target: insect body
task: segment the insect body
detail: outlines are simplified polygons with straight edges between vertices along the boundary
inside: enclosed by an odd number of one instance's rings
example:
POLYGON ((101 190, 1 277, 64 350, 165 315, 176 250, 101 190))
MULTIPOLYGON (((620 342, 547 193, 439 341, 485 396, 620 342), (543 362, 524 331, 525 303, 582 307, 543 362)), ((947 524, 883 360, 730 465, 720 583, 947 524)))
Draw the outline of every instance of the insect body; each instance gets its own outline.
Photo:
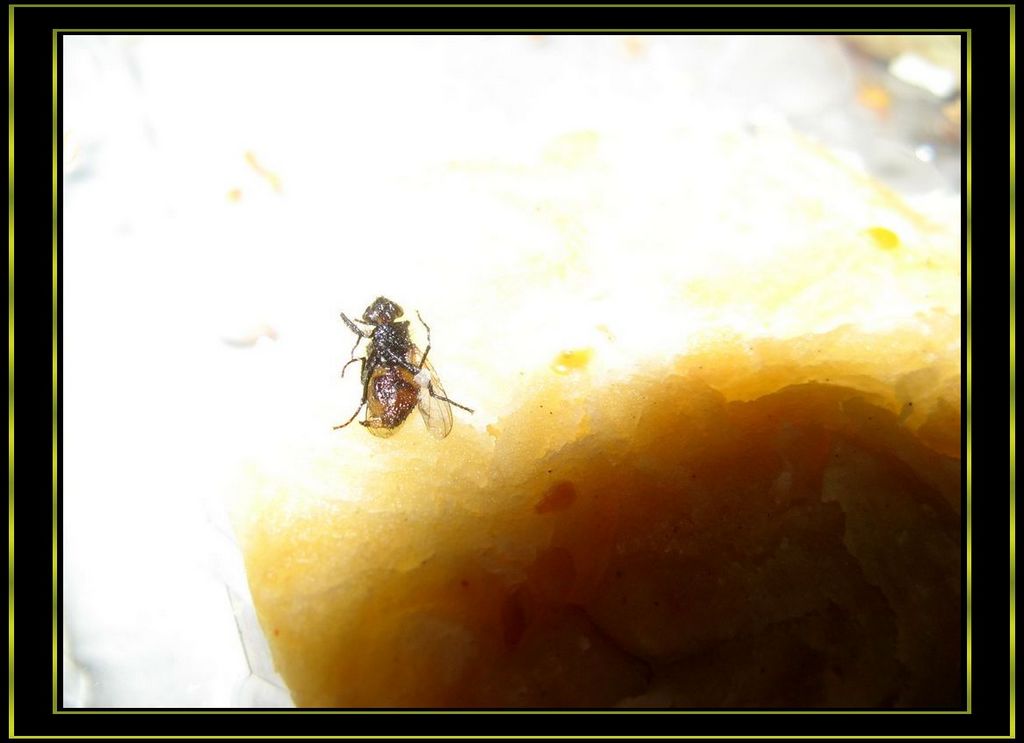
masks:
POLYGON ((342 312, 341 317, 349 329, 358 336, 350 359, 342 369, 342 377, 350 364, 361 361, 362 401, 348 421, 333 428, 338 429, 348 426, 365 406, 366 414, 361 424, 380 437, 390 436, 408 417, 414 408, 418 408, 429 431, 438 438, 446 437, 452 428, 452 405, 472 413, 470 409, 451 400, 446 396, 436 372, 427 359, 430 349, 430 327, 417 315, 427 331, 427 348, 422 352, 411 340, 408 321, 397 320, 404 314, 401 307, 385 297, 378 297, 364 312, 361 320, 352 321, 342 312), (368 340, 363 357, 355 357, 356 349, 364 338, 368 340), (370 327, 366 331, 358 326, 357 322, 370 327))

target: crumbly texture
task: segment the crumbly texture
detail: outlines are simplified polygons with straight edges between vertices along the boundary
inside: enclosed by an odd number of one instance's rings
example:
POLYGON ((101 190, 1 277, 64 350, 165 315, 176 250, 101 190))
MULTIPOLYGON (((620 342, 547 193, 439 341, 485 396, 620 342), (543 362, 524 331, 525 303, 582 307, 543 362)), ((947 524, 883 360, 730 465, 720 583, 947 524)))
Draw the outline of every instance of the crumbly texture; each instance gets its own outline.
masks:
MULTIPOLYGON (((888 385, 862 363, 796 366, 791 345, 764 342, 749 352, 773 359, 771 378, 793 378, 774 391, 738 396, 740 390, 766 385, 763 374, 745 374, 727 354, 682 357, 670 368, 603 387, 580 371, 541 379, 524 406, 483 433, 462 424, 441 443, 417 428, 400 432, 395 445, 368 463, 349 461, 343 443, 310 453, 301 487, 277 488, 249 513, 246 554, 253 595, 277 665, 297 704, 313 706, 822 706, 955 705, 960 683, 960 462, 954 455, 960 415, 952 408, 956 377, 909 372, 888 385), (911 429, 897 390, 917 384, 920 426, 911 429)), ((900 336, 860 340, 904 344, 900 336)), ((835 333, 805 346, 840 342, 835 333)))
POLYGON ((235 519, 253 598, 277 668, 299 706, 334 707, 865 707, 958 705, 961 691, 960 307, 957 237, 825 153, 787 136, 751 137, 735 133, 703 142, 680 136, 678 147, 712 147, 735 178, 680 170, 679 184, 665 186, 663 204, 642 204, 624 222, 652 226, 616 245, 610 219, 635 160, 595 135, 557 142, 536 167, 452 164, 448 188, 488 189, 516 210, 508 224, 537 218, 554 224, 565 241, 546 253, 524 238, 517 255, 459 267, 466 281, 451 284, 455 310, 421 308, 433 331, 432 356, 450 397, 477 410, 473 417, 458 410, 452 435, 437 441, 414 415, 393 438, 380 441, 354 425, 331 436, 329 416, 318 431, 253 463, 241 481, 235 519), (557 195, 568 182, 573 199, 557 195))

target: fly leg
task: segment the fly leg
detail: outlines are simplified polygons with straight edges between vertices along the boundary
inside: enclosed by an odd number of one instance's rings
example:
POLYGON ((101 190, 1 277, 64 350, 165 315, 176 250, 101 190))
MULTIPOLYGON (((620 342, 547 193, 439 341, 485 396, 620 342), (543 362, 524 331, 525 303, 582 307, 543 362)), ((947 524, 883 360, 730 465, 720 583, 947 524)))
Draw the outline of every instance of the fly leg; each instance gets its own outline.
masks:
POLYGON ((427 345, 420 362, 419 369, 422 370, 426 362, 431 346, 431 342, 430 338, 431 334, 430 327, 423 320, 418 310, 417 311, 417 316, 426 329, 427 333, 427 345))
POLYGON ((475 411, 452 400, 441 394, 439 394, 434 390, 432 382, 428 386, 429 394, 433 397, 449 403, 472 414, 475 411))
POLYGON ((337 430, 345 427, 351 423, 356 417, 362 409, 365 402, 364 400, 353 414, 345 423, 338 425, 334 426, 332 430, 337 430))
POLYGON ((433 382, 429 380, 429 374, 423 371, 423 367, 426 361, 426 353, 424 353, 419 368, 402 359, 397 360, 397 363, 418 377, 422 374, 427 378, 418 378, 417 381, 421 386, 426 382, 426 386, 431 396, 449 403, 469 412, 474 413, 472 409, 455 402, 443 395, 439 393, 434 389, 433 382))
MULTIPOLYGON (((427 331, 427 345, 420 361, 419 372, 423 369, 426 363, 429 352, 431 348, 431 333, 429 325, 423 319, 418 310, 416 315, 427 331)), ((428 388, 429 394, 434 398, 439 399, 466 411, 474 414, 473 410, 454 401, 441 394, 437 393, 434 388, 432 382, 428 382, 428 388)))
MULTIPOLYGON (((341 317, 349 329, 360 337, 371 337, 372 332, 365 332, 362 330, 351 320, 343 313, 341 313, 341 317)), ((367 323, 363 321, 359 321, 365 324, 372 325, 372 323, 367 323)))
MULTIPOLYGON (((333 431, 343 428, 351 423, 359 413, 367 402, 367 387, 364 379, 362 397, 359 405, 353 414, 345 423, 333 427, 333 431)), ((365 370, 366 357, 351 358, 343 367, 341 375, 343 378, 346 368, 357 360, 363 362, 361 373, 365 370)), ((355 346, 352 351, 354 355, 355 346)))
POLYGON ((356 341, 350 353, 350 359, 343 367, 341 374, 342 378, 348 366, 358 360, 365 362, 367 357, 354 357, 355 352, 363 338, 371 337, 372 333, 365 333, 357 326, 342 312, 341 317, 351 331, 357 335, 356 341))
POLYGON ((353 414, 345 423, 335 426, 334 426, 332 430, 337 430, 345 427, 353 421, 367 402, 367 395, 365 386, 361 401, 355 412, 353 414))
MULTIPOLYGON (((344 365, 341 373, 341 377, 344 377, 345 372, 346 368, 357 361, 365 362, 367 357, 353 357, 344 365)), ((354 354, 354 348, 353 351, 354 354)))
MULTIPOLYGON (((350 359, 343 367, 341 374, 343 378, 345 371, 350 364, 358 360, 366 361, 366 357, 356 357, 354 356, 356 349, 364 336, 360 333, 350 353, 350 359)), ((341 316, 347 321, 344 315, 341 316)))

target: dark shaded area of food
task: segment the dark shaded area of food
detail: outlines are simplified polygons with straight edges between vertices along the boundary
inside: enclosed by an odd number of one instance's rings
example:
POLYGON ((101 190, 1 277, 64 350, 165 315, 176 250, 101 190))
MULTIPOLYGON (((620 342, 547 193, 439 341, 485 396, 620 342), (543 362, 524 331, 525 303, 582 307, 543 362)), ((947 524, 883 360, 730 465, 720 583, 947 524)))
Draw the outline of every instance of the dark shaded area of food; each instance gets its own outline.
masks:
MULTIPOLYGON (((959 415, 947 415, 959 379, 937 368, 903 374, 890 386, 864 373, 876 361, 846 362, 847 378, 813 381, 818 370, 793 362, 814 344, 801 342, 750 347, 782 377, 801 380, 764 393, 739 394, 764 379, 722 351, 682 358, 670 369, 593 389, 573 375, 550 377, 521 408, 484 434, 457 426, 451 437, 456 459, 418 435, 345 485, 374 494, 361 501, 266 496, 248 529, 247 558, 253 595, 280 671, 299 706, 388 707, 953 707, 961 702, 960 461, 941 450, 959 434, 959 415), (892 394, 916 386, 915 417, 892 394)), ((857 333, 837 332, 830 337, 856 346, 857 333)), ((329 454, 312 468, 331 466, 329 454)))

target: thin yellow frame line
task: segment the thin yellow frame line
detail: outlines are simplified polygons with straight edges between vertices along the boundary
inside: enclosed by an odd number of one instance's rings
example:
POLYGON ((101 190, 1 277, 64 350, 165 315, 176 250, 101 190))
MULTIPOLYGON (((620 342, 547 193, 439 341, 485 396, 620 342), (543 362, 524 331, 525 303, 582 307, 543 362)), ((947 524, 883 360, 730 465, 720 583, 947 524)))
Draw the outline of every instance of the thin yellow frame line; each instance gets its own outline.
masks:
MULTIPOLYGON (((61 8, 81 7, 98 8, 114 7, 179 8, 246 8, 250 7, 273 8, 413 8, 421 7, 446 8, 632 8, 725 8, 729 7, 744 8, 761 7, 761 4, 711 4, 597 3, 588 4, 494 3, 455 4, 451 3, 427 4, 398 3, 394 4, 249 4, 210 4, 38 4, 15 4, 10 7, 61 8)), ((915 8, 921 6, 910 3, 892 4, 779 4, 771 6, 782 8, 792 7, 801 8, 879 8, 900 7, 915 8)), ((1011 4, 962 3, 942 5, 951 8, 1013 8, 1011 4)))
MULTIPOLYGON (((57 96, 58 81, 57 60, 57 35, 71 30, 52 29, 52 70, 53 84, 52 107, 52 171, 53 189, 52 212, 52 307, 53 313, 52 342, 52 488, 53 528, 52 580, 53 634, 53 710, 57 713, 57 525, 56 516, 57 494, 57 306, 57 96)), ((13 170, 13 8, 28 6, 10 5, 9 10, 9 195, 9 273, 10 281, 9 306, 9 452, 9 570, 13 570, 13 170)), ((929 712, 908 710, 876 711, 809 710, 795 712, 799 714, 971 714, 972 629, 971 624, 971 409, 970 403, 971 355, 970 323, 968 324, 968 430, 967 453, 968 506, 967 525, 968 536, 967 566, 968 622, 967 647, 967 709, 929 712)), ((966 28, 968 53, 967 132, 968 145, 967 182, 968 224, 968 306, 970 310, 971 258, 970 227, 971 199, 971 30, 966 28)), ((1015 557, 1015 528, 1011 517, 1011 702, 1015 699, 1013 664, 1015 645, 1015 574, 1013 568, 1015 557)), ((13 579, 9 577, 9 674, 10 730, 13 736, 13 668, 13 579)), ((739 711, 732 714, 791 714, 795 711, 780 710, 739 711)), ((681 711, 652 711, 644 713, 689 714, 720 714, 720 711, 681 711)), ((1011 21, 1011 94, 1015 88, 1012 65, 1014 58, 1014 28, 1011 21)), ((1013 113, 1011 97, 1011 189, 1014 158, 1013 113)), ((1011 283, 1013 279, 1014 220, 1011 210, 1011 283)), ((1012 475, 1014 429, 1012 420, 1013 398, 1011 393, 1011 479, 1012 475)), ((1013 365, 1013 319, 1011 310, 1011 381, 1013 365)), ((338 710, 320 713, 351 714, 359 712, 338 710)), ((1014 6, 989 5, 984 7, 1010 7, 1012 21, 1014 17, 1014 6)), ((1011 516, 1016 513, 1011 486, 1011 516)), ((1011 730, 1015 722, 1014 708, 1011 704, 1011 730)), ((146 712, 112 711, 139 715, 146 712)), ((663 33, 672 33, 670 29, 658 29, 663 33)), ((62 5, 31 7, 72 7, 62 5)), ((735 34, 739 29, 728 29, 735 34)))
MULTIPOLYGON (((961 740, 968 739, 991 740, 1007 740, 1009 735, 977 735, 973 736, 953 735, 911 735, 903 736, 881 735, 769 735, 765 736, 725 735, 712 736, 702 735, 623 735, 619 736, 605 735, 529 735, 525 736, 501 735, 490 736, 484 735, 355 735, 351 736, 337 735, 296 735, 282 736, 260 735, 198 735, 194 736, 164 735, 146 735, 143 739, 174 739, 262 740, 275 739, 323 740, 386 740, 390 739, 465 740, 495 739, 528 740, 608 740, 631 739, 658 740, 720 740, 755 739, 780 740, 815 740, 828 739, 851 740, 891 740, 898 739, 921 740, 961 740)), ((85 736, 63 735, 62 739, 103 740, 138 740, 140 735, 107 735, 85 736)), ((18 739, 43 739, 52 740, 53 736, 18 735, 18 739)))
POLYGON ((918 710, 880 709, 830 710, 796 709, 789 710, 769 709, 710 710, 706 709, 691 710, 687 709, 668 710, 664 709, 643 710, 625 709, 548 710, 526 709, 467 710, 411 709, 383 709, 379 710, 353 709, 252 709, 218 708, 214 709, 176 709, 168 710, 146 709, 137 710, 125 709, 63 709, 56 712, 62 715, 149 715, 185 714, 192 715, 231 715, 235 714, 258 715, 290 714, 317 715, 487 715, 491 714, 534 715, 621 715, 625 714, 652 715, 805 715, 827 715, 831 714, 852 715, 968 715, 968 710, 918 710))
POLYGON ((973 668, 972 583, 973 534, 972 529, 972 407, 971 393, 972 373, 972 336, 971 329, 973 320, 971 292, 972 278, 972 118, 971 110, 972 92, 972 33, 968 30, 966 40, 967 53, 966 68, 967 75, 966 106, 967 110, 966 123, 966 259, 967 345, 966 396, 967 431, 966 452, 966 527, 967 535, 966 600, 967 604, 966 621, 966 658, 967 668, 966 681, 967 709, 970 713, 973 708, 972 672, 973 668))
MULTIPOLYGON (((900 32, 906 29, 869 28, 859 29, 838 29, 834 28, 802 29, 797 34, 786 29, 700 28, 616 28, 548 28, 534 27, 514 29, 504 28, 469 28, 465 29, 427 28, 404 29, 400 28, 350 28, 287 29, 283 30, 262 28, 214 29, 139 28, 110 30, 99 28, 56 28, 57 33, 74 34, 97 34, 124 35, 148 33, 171 35, 190 34, 203 35, 210 34, 233 35, 258 33, 268 35, 342 34, 349 35, 372 33, 377 34, 437 34, 466 35, 484 33, 501 33, 507 35, 534 33, 583 33, 608 34, 639 33, 669 35, 687 34, 696 35, 716 33, 774 35, 815 35, 836 33, 861 34, 900 32)), ((918 35, 944 35, 965 34, 968 29, 934 28, 918 35)))
POLYGON ((9 576, 8 580, 9 610, 9 736, 14 736, 14 567, 14 371, 14 156, 14 10, 11 6, 8 13, 9 27, 9 147, 8 151, 9 163, 9 308, 8 313, 9 337, 9 394, 8 417, 9 478, 8 493, 9 515, 9 576))
POLYGON ((57 580, 58 576, 57 479, 57 404, 58 394, 57 381, 58 359, 57 316, 58 298, 57 294, 58 278, 57 260, 58 256, 58 126, 58 99, 57 34, 52 32, 51 40, 52 52, 52 207, 51 221, 52 241, 51 266, 52 276, 51 304, 52 334, 51 361, 52 387, 51 410, 51 504, 53 517, 52 524, 52 635, 53 651, 52 674, 52 703, 54 712, 57 707, 58 692, 57 688, 58 662, 58 589, 57 580))
POLYGON ((1011 5, 1010 14, 1010 216, 1010 566, 1010 651, 1009 655, 1010 701, 1010 736, 1015 736, 1015 620, 1016 616, 1015 603, 1016 599, 1015 584, 1015 8, 1011 5))

